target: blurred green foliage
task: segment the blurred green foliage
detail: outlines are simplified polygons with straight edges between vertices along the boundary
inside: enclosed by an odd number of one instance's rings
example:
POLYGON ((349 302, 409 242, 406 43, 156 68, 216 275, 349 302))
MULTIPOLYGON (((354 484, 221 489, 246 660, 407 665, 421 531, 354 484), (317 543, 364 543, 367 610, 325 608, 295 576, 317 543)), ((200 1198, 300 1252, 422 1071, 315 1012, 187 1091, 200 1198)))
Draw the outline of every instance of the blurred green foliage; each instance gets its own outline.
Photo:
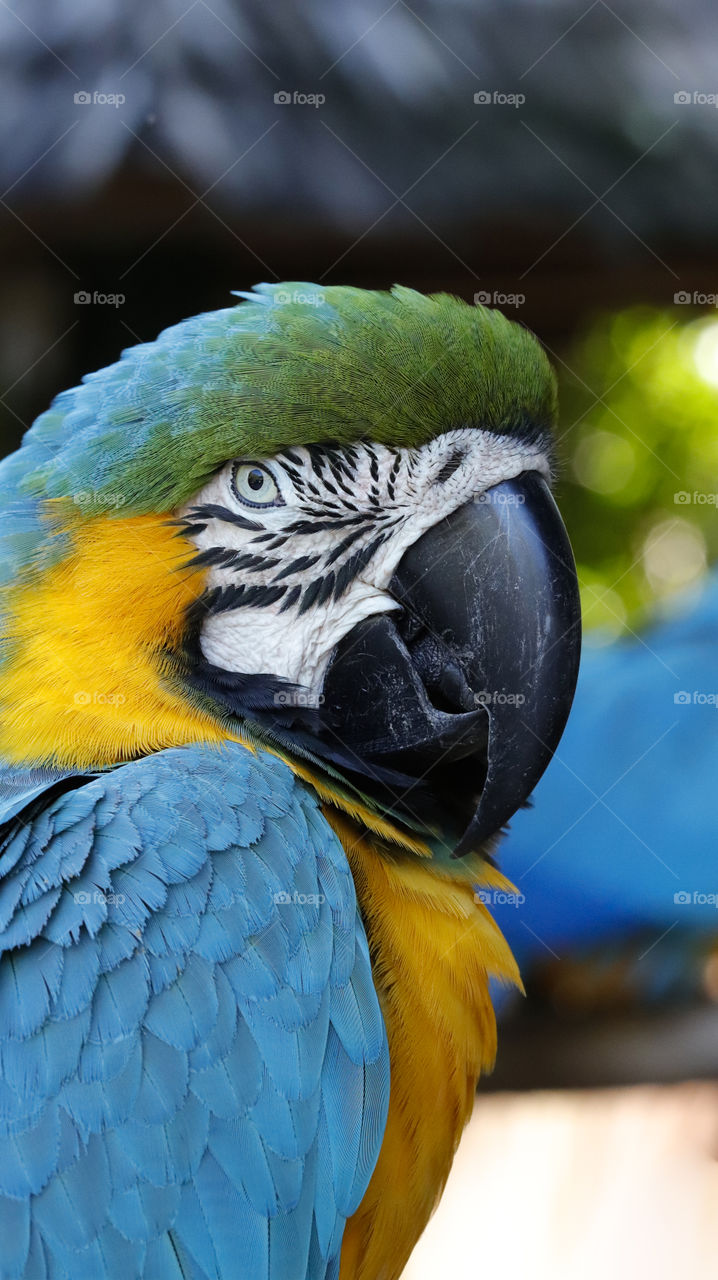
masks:
POLYGON ((668 611, 681 593, 697 584, 718 552, 718 315, 697 317, 679 304, 669 311, 639 306, 597 319, 559 363, 560 403, 559 455, 562 463, 557 493, 578 561, 586 630, 594 631, 594 639, 608 641, 628 629, 635 629, 658 610, 668 611))

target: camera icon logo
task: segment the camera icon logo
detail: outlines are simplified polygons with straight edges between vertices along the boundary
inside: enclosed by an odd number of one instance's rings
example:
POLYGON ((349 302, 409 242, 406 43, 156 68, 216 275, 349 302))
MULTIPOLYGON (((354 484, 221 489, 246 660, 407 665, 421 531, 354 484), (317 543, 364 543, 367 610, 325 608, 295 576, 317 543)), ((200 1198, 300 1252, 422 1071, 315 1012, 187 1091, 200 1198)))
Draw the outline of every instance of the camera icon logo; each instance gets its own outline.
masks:
POLYGON ((692 100, 690 92, 686 91, 677 91, 673 96, 674 103, 681 105, 689 104, 692 100))
POLYGON ((673 896, 674 904, 679 905, 686 905, 691 903, 692 899, 690 892, 686 891, 676 891, 673 896))
POLYGON ((290 92, 286 91, 277 91, 274 95, 274 104, 283 105, 291 104, 292 100, 292 96, 290 92))
POLYGON ((674 693, 674 704, 679 705, 689 705, 692 701, 691 694, 687 691, 683 690, 674 693))
POLYGON ((692 298, 690 293, 684 289, 675 293, 673 300, 675 305, 690 305, 692 298))
POLYGON ((74 103, 77 104, 84 105, 91 104, 92 100, 92 95, 87 91, 79 91, 74 94, 74 103))
POLYGON ((92 296, 88 291, 81 291, 75 292, 74 299, 75 304, 84 305, 91 304, 92 300, 92 296))
POLYGON ((491 91, 483 90, 474 93, 473 98, 474 104, 479 105, 484 105, 492 103, 492 96, 491 91))
POLYGON ((481 290, 474 294, 474 305, 484 305, 486 306, 491 305, 492 300, 492 296, 490 292, 485 290, 481 290))

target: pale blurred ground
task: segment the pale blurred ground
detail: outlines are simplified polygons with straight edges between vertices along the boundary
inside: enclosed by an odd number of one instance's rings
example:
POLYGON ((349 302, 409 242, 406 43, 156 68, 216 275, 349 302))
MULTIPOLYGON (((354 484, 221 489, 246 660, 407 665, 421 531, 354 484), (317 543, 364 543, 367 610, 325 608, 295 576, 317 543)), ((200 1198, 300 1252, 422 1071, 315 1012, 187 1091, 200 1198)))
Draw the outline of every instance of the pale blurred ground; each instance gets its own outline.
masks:
POLYGON ((680 1085, 579 1092, 503 1093, 480 1097, 458 1153, 443 1200, 404 1273, 403 1280, 434 1280, 443 1275, 455 1280, 629 1280, 715 1280, 718 1271, 718 1084, 689 1083, 680 1085))

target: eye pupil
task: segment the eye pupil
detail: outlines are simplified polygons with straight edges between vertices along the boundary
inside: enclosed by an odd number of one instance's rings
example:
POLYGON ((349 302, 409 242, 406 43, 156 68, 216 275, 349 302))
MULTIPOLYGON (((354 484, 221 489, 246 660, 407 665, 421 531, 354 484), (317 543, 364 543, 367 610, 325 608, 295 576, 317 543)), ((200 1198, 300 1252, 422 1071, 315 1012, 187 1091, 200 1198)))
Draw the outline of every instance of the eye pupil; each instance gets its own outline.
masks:
POLYGON ((263 487, 265 480, 263 472, 258 469, 253 469, 248 473, 247 482, 250 489, 257 491, 263 487))

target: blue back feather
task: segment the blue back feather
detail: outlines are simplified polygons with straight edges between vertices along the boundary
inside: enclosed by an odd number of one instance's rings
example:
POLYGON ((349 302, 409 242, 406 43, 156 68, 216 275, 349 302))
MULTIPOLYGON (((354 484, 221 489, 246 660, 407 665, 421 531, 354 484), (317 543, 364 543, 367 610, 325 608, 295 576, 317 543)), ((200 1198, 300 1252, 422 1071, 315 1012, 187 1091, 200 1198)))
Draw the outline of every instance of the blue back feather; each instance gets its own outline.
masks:
POLYGON ((388 1104, 388 1048, 348 863, 311 793, 276 759, 229 742, 220 749, 198 746, 166 751, 93 778, 69 791, 57 775, 14 777, 7 788, 0 847, 0 1185, 0 1280, 203 1280, 241 1275, 244 1280, 319 1280, 336 1275, 344 1223, 360 1202, 378 1155, 388 1104))

